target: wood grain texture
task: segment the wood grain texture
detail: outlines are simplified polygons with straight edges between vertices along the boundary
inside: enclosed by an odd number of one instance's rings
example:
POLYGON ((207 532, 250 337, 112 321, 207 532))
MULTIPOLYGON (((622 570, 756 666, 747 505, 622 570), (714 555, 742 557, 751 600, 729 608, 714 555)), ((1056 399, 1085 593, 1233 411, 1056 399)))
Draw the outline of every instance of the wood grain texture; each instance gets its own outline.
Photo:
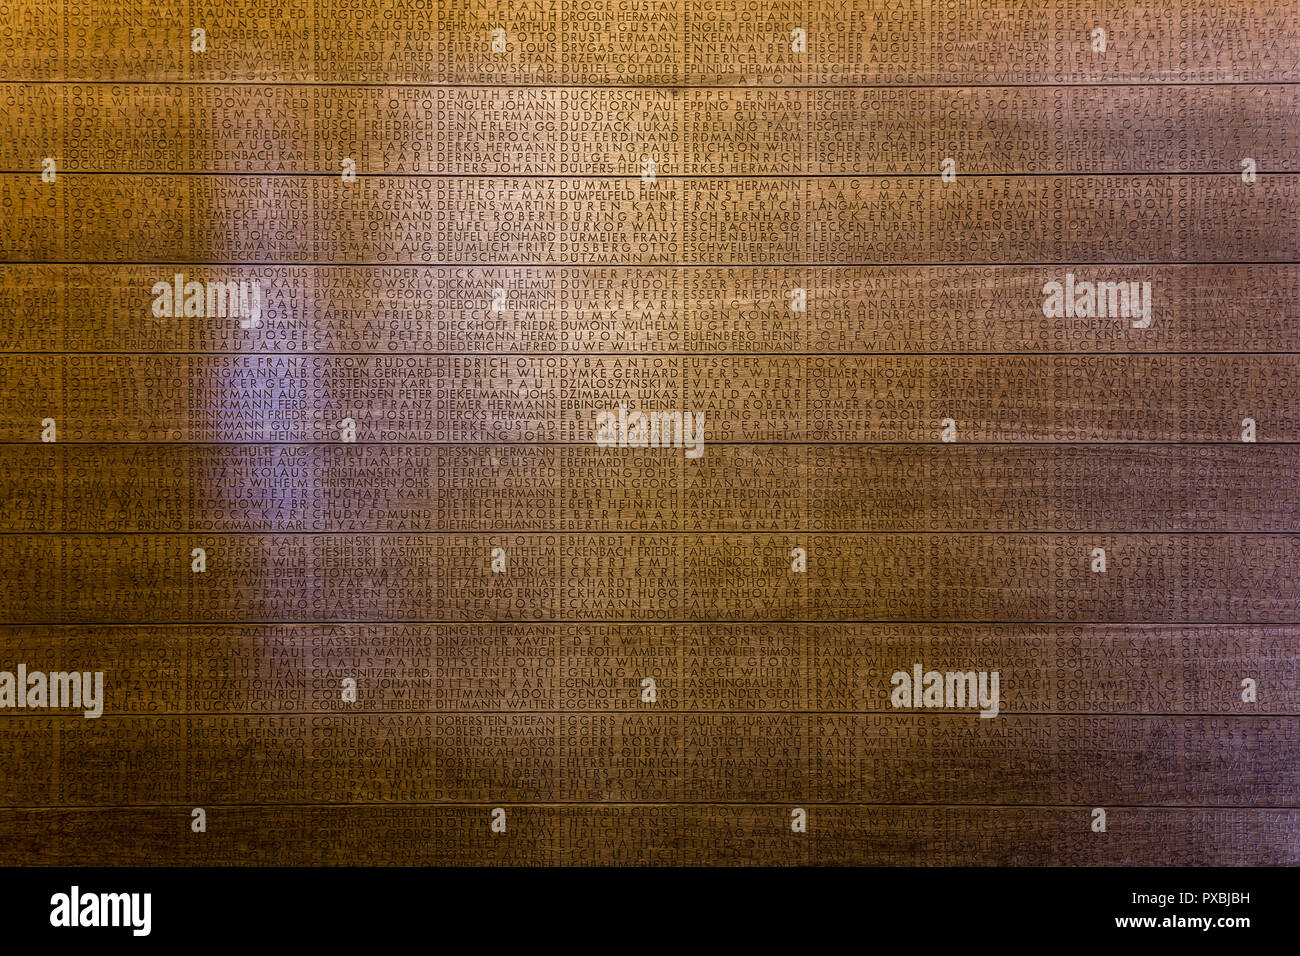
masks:
MULTIPOLYGON (((691 410, 703 416, 707 442, 939 442, 944 419, 952 419, 962 442, 1238 442, 1245 416, 1256 420, 1258 443, 1300 441, 1300 359, 1294 353, 1241 355, 1006 356, 564 357, 496 356, 96 356, 60 355, 0 356, 0 441, 38 442, 45 417, 62 420, 61 438, 69 442, 337 442, 343 418, 356 422, 356 440, 368 442, 572 442, 593 446, 600 434, 599 413, 620 405, 639 411, 691 410)), ((681 449, 655 449, 655 456, 684 460, 681 449)), ((708 458, 707 451, 681 465, 689 473, 708 458)), ((611 461, 638 450, 626 447, 610 452, 611 461)))
POLYGON ((872 531, 1138 532, 1294 531, 1300 498, 1288 482, 1300 467, 1300 448, 1292 444, 985 445, 871 444, 711 445, 705 457, 690 465, 657 449, 628 449, 614 460, 605 449, 582 445, 162 445, 158 446, 55 444, 11 445, 0 451, 8 480, 0 490, 0 532, 271 532, 288 528, 310 532, 567 532, 589 529, 617 532, 872 531), (364 510, 349 504, 365 496, 364 510))
POLYGON ((57 148, 67 172, 336 174, 341 156, 353 156, 362 175, 402 174, 563 176, 574 175, 639 176, 642 155, 655 157, 658 176, 763 175, 939 175, 939 157, 952 154, 968 174, 1238 173, 1242 156, 1251 156, 1266 174, 1300 172, 1300 141, 1286 129, 1300 112, 1300 90, 1285 84, 1168 86, 926 87, 897 90, 849 88, 766 88, 364 87, 341 85, 113 85, 75 83, 14 86, 0 108, 0 128, 23 134, 0 144, 0 170, 37 170, 42 157, 57 148), (563 147, 577 139, 586 146, 580 156, 563 147))
MULTIPOLYGON (((1235 176, 1176 174, 1161 176, 972 176, 950 185, 934 177, 776 177, 665 179, 645 185, 639 179, 366 177, 349 184, 320 177, 163 176, 123 173, 113 176, 68 177, 52 192, 31 174, 0 176, 0 203, 14 211, 13 227, 0 244, 0 261, 29 261, 275 264, 341 263, 588 264, 925 263, 1068 263, 1292 262, 1300 258, 1300 240, 1289 225, 1300 217, 1300 175, 1263 176, 1247 191, 1235 176)), ((154 281, 171 277, 164 267, 154 281)))
POLYGON ((1263 534, 1162 535, 1074 534, 618 534, 579 532, 555 534, 214 534, 188 537, 106 534, 0 536, 0 569, 15 586, 0 595, 0 623, 443 621, 791 620, 1164 622, 1283 623, 1300 619, 1300 536, 1263 534), (1106 549, 1114 569, 1104 576, 1090 571, 1090 554, 1097 546, 1106 549), (196 545, 208 551, 210 569, 202 575, 191 573, 190 554, 196 545), (790 573, 790 552, 800 546, 809 552, 808 572, 790 573), (510 573, 494 573, 492 549, 504 549, 510 573))
POLYGON ((146 856, 162 865, 280 865, 288 858, 316 865, 452 865, 456 866, 633 865, 837 865, 934 866, 954 859, 971 866, 1053 866, 1064 857, 1083 865, 1145 865, 1155 858, 1170 866, 1295 865, 1300 812, 1294 809, 1114 808, 1110 816, 1124 839, 1094 839, 1086 830, 1088 812, 1076 808, 819 806, 805 802, 814 825, 803 842, 787 839, 788 807, 745 804, 512 806, 510 840, 494 839, 486 828, 490 805, 227 807, 213 813, 209 841, 176 841, 173 829, 188 826, 188 807, 144 808, 0 809, 0 863, 23 863, 35 854, 52 864, 75 865, 90 854, 110 865, 129 865, 146 856))
POLYGON ((1300 13, 1287 4, 1231 3, 1226 0, 1131 0, 1122 4, 1054 0, 1027 7, 1005 0, 990 3, 933 1, 882 8, 868 0, 784 0, 780 2, 617 0, 546 0, 521 6, 502 0, 416 4, 395 0, 359 5, 343 0, 232 0, 212 9, 196 0, 98 0, 91 6, 63 2, 21 7, 0 51, 5 79, 131 80, 212 82, 237 80, 399 83, 678 84, 878 84, 1281 81, 1298 79, 1294 50, 1300 41, 1300 13), (189 53, 190 28, 207 22, 212 41, 202 58, 189 53), (1103 23, 1111 37, 1105 58, 1091 53, 1088 32, 1103 23), (800 58, 790 50, 790 26, 802 23, 808 31, 808 53, 800 58), (493 28, 506 31, 506 53, 492 54, 488 42, 493 28))
POLYGON ((107 668, 114 674, 113 715, 425 713, 645 713, 636 693, 641 677, 654 675, 664 694, 655 709, 676 712, 888 713, 889 676, 899 667, 920 659, 937 668, 1003 669, 1002 712, 1011 714, 1254 715, 1259 710, 1241 702, 1235 667, 1272 687, 1265 709, 1279 715, 1300 709, 1294 647, 1297 625, 1026 625, 743 623, 702 624, 387 624, 83 626, 5 627, 5 644, 25 659, 47 661, 51 670, 107 668), (353 672, 366 675, 365 691, 354 705, 339 701, 339 681, 353 672))
POLYGON ((893 712, 881 715, 662 714, 338 715, 264 715, 118 718, 42 717, 4 722, 0 729, 0 751, 7 762, 25 762, 46 751, 60 755, 45 771, 0 783, 0 801, 13 806, 176 804, 191 796, 197 805, 326 803, 530 802, 750 802, 796 805, 801 801, 876 804, 1271 806, 1294 807, 1300 774, 1287 760, 1300 718, 1210 717, 1000 716, 990 721, 953 713, 935 717, 893 712), (112 772, 122 766, 136 771, 123 781, 112 772))
POLYGON ((1285 2, 738 0, 378 0, 18 2, 3 10, 0 68, 0 671, 106 673, 102 717, 8 702, 0 685, 0 864, 815 865, 1294 865, 1300 862, 1300 482, 1300 238, 1300 10, 1285 2), (600 447, 595 415, 618 406, 705 415, 705 449, 600 447), (1000 674, 999 713, 894 703, 895 676, 913 669, 1000 674), (1150 283, 1153 320, 1049 312, 1047 285, 1077 281, 1150 283), (156 283, 258 282, 265 308, 258 320, 156 310, 156 283), (509 810, 508 833, 488 828, 495 807, 509 810), (191 831, 192 808, 207 809, 208 832, 191 831))
POLYGON ((0 265, 0 351, 153 352, 179 351, 221 354, 548 354, 844 354, 1208 352, 1296 352, 1300 343, 1300 269, 1293 264, 1113 266, 1066 263, 1056 266, 757 266, 649 267, 333 266, 251 267, 186 265, 186 281, 258 281, 264 286, 264 325, 255 331, 221 316, 154 317, 151 290, 157 281, 174 281, 175 271, 158 265, 0 265), (1047 318, 1042 314, 1043 286, 1068 271, 1112 281, 1151 281, 1156 303, 1152 326, 1138 329, 1119 318, 1047 318), (809 311, 792 314, 789 296, 795 286, 806 289, 809 311), (496 288, 506 289, 506 312, 491 311, 496 288))

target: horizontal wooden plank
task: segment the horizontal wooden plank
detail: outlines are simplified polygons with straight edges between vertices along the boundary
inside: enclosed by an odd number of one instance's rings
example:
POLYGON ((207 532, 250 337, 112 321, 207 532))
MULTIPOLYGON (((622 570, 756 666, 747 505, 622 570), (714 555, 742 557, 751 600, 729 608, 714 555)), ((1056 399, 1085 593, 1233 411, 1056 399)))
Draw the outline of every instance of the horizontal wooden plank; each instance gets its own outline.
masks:
MULTIPOLYGON (((298 625, 5 627, 0 632, 8 671, 23 662, 30 671, 104 673, 103 714, 433 713, 798 712, 891 712, 892 675, 922 663, 925 670, 999 672, 999 714, 1295 714, 1300 711, 1300 625, 1051 625, 737 624, 298 625), (652 709, 642 702, 642 679, 655 679, 658 699, 652 709), (341 700, 345 678, 357 680, 357 701, 341 700), (1257 701, 1241 701, 1244 678, 1256 681, 1257 701)), ((5 710, 5 718, 46 716, 47 711, 5 710)))
POLYGON ((65 441, 344 442, 350 419, 358 442, 613 442, 638 435, 617 425, 635 413, 680 414, 682 426, 662 433, 662 448, 601 447, 612 463, 649 452, 694 474, 707 460, 710 442, 1045 442, 1237 442, 1252 437, 1246 419, 1255 421, 1255 442, 1300 441, 1300 354, 1213 355, 1009 356, 570 357, 0 355, 0 440, 14 442, 65 441))
POLYGON ((583 177, 504 178, 368 177, 349 183, 322 177, 157 176, 131 175, 65 177, 51 185, 34 174, 0 175, 0 203, 12 211, 12 228, 0 237, 0 261, 291 263, 697 264, 1122 262, 1300 261, 1300 237, 1289 225, 1300 217, 1300 175, 1263 176, 1248 186, 1236 175, 964 177, 950 184, 935 177, 819 178, 765 177, 638 180, 583 177))
POLYGON ((191 537, 136 535, 17 535, 0 537, 0 570, 12 584, 0 597, 0 623, 451 621, 797 620, 1223 623, 1300 621, 1300 535, 1246 535, 750 534, 571 534, 197 535, 191 537), (792 551, 799 546, 807 551, 807 572, 792 572, 792 551), (192 572, 193 548, 207 551, 207 572, 192 572), (1090 571, 1096 548, 1107 552, 1107 572, 1090 571), (493 548, 503 550, 506 571, 491 571, 493 548))
POLYGON ((934 174, 949 156, 965 174, 1239 172, 1250 157, 1260 172, 1300 172, 1300 141, 1285 134, 1300 118, 1300 88, 1290 85, 916 88, 906 89, 733 89, 377 87, 337 86, 33 84, 13 87, 0 105, 0 170, 38 170, 45 156, 56 157, 61 172, 306 173, 339 176, 343 158, 352 158, 359 174, 602 175, 641 176, 644 157, 653 159, 655 175, 934 174))
POLYGON ((1024 7, 1011 1, 931 0, 883 10, 868 0, 688 3, 684 0, 594 0, 577 5, 558 0, 516 5, 500 0, 422 5, 393 0, 356 5, 338 0, 285 0, 272 7, 247 0, 225 5, 217 15, 198 16, 187 0, 97 0, 89 4, 20 4, 0 41, 0 78, 30 80, 322 80, 400 82, 659 84, 683 82, 732 84, 1237 81, 1298 78, 1293 52, 1300 43, 1300 14, 1286 5, 1245 4, 1229 8, 1203 0, 1139 0, 1118 9, 1096 0, 1080 3, 1055 0, 1024 7), (191 53, 190 25, 203 21, 209 34, 205 53, 191 53), (1099 25, 1108 31, 1105 53, 1093 53, 1090 32, 1099 25), (792 49, 793 28, 806 30, 806 50, 792 49), (492 52, 492 30, 503 29, 504 51, 492 52))
POLYGON ((214 716, 0 718, 0 754, 24 773, 0 780, 0 804, 23 807, 155 803, 334 803, 627 801, 933 803, 1243 806, 1295 806, 1300 762, 1294 743, 1300 717, 1202 717, 1000 716, 989 721, 967 711, 919 714, 855 715, 682 714, 214 716))
POLYGON ((260 326, 244 328, 239 319, 213 314, 205 315, 153 316, 154 284, 175 281, 176 268, 158 265, 6 265, 0 265, 0 351, 74 351, 270 353, 700 353, 950 353, 1300 351, 1300 265, 1140 266, 1019 266, 585 267, 185 266, 182 282, 258 282, 263 293, 260 326), (1043 287, 1072 273, 1079 282, 1151 282, 1152 322, 1142 329, 1123 317, 1045 316, 1043 287), (805 291, 806 312, 792 312, 792 290, 805 291), (506 292, 502 312, 492 306, 497 289, 506 292))
POLYGON ((820 806, 804 801, 809 831, 794 835, 788 826, 793 805, 579 806, 550 807, 506 805, 507 833, 489 832, 490 805, 311 807, 205 807, 208 830, 201 835, 191 832, 191 803, 144 809, 125 808, 0 810, 0 865, 21 865, 37 858, 49 865, 84 866, 89 859, 103 865, 847 865, 930 866, 1297 865, 1300 810, 1109 808, 1105 835, 1091 832, 1092 807, 876 807, 820 806))
POLYGON ((1162 532, 1293 531, 1300 527, 1300 490, 1290 478, 1300 470, 1300 445, 960 445, 711 445, 703 457, 689 462, 658 449, 621 450, 571 445, 102 445, 57 443, 0 446, 0 531, 10 532, 546 531, 861 531, 1162 532))

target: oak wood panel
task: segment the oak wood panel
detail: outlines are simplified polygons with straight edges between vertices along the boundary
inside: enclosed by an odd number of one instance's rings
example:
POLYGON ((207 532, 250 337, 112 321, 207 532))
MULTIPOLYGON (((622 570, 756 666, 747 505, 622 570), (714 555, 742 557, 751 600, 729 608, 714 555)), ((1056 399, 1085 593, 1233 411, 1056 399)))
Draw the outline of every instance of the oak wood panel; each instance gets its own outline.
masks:
POLYGON ((1237 172, 1248 156, 1262 173, 1300 172, 1300 141, 1289 131, 1300 115, 1300 89, 1292 85, 911 88, 907 89, 673 89, 193 85, 33 84, 11 87, 0 101, 0 128, 16 134, 0 143, 0 170, 38 170, 44 156, 57 155, 62 172, 195 173, 313 173, 337 178, 342 157, 353 158, 359 174, 640 175, 642 156, 654 157, 657 175, 939 174, 941 159, 952 156, 963 174, 1237 172))
POLYGON ((1287 623, 1300 620, 1300 535, 1279 535, 717 534, 565 534, 219 535, 7 535, 0 539, 0 570, 14 584, 0 596, 0 623, 438 621, 810 620, 1287 623), (791 572, 791 551, 800 546, 809 554, 807 573, 791 572), (208 552, 206 573, 191 571, 191 551, 199 546, 208 552), (1092 549, 1107 550, 1108 571, 1090 571, 1092 549), (492 548, 505 549, 507 572, 491 571, 492 548))
POLYGON ((81 865, 88 855, 109 865, 283 865, 288 859, 314 865, 839 865, 931 866, 957 861, 966 866, 1056 866, 1068 859, 1082 865, 1144 865, 1155 859, 1169 866, 1296 865, 1300 812, 1292 809, 1108 808, 1108 834, 1090 832, 1091 807, 877 807, 821 806, 805 801, 810 830, 797 836, 788 829, 792 805, 578 806, 507 805, 508 833, 493 834, 488 831, 489 809, 502 804, 417 806, 285 807, 206 806, 213 827, 203 835, 190 832, 190 804, 151 808, 0 809, 0 863, 11 865, 38 859, 51 865, 81 865))
POLYGON ((988 721, 971 712, 785 715, 743 714, 264 715, 165 717, 25 717, 0 719, 0 751, 8 762, 34 762, 43 770, 0 781, 0 803, 19 807, 193 802, 276 804, 312 803, 507 802, 796 802, 1122 805, 1295 807, 1300 767, 1294 744, 1300 717, 1174 717, 1001 715, 988 721))
MULTIPOLYGON (((703 417, 703 453, 687 460, 683 447, 653 449, 661 458, 682 460, 685 475, 707 458, 707 442, 939 442, 946 418, 956 423, 952 437, 961 442, 1240 442, 1246 418, 1256 421, 1256 443, 1300 441, 1300 354, 1245 355, 696 357, 346 356, 0 355, 0 441, 39 442, 48 417, 55 420, 59 442, 342 442, 347 418, 360 442, 574 442, 593 446, 602 435, 601 413, 686 412, 703 417)), ((613 461, 638 449, 604 448, 613 461)))
POLYGON ((227 317, 155 317, 152 313, 154 283, 174 280, 176 269, 159 265, 28 265, 0 264, 0 351, 286 353, 341 352, 363 354, 532 353, 951 353, 1300 351, 1300 265, 999 266, 601 267, 387 267, 381 266, 183 267, 184 281, 259 282, 264 292, 262 325, 248 329, 227 317), (1135 328, 1123 318, 1045 318, 1043 286, 1071 271, 1082 281, 1152 282, 1153 321, 1148 328, 1135 328), (792 313, 790 294, 795 287, 806 289, 807 311, 792 313), (495 289, 506 290, 505 312, 491 311, 495 289))
POLYGON ((1298 12, 1290 5, 1195 0, 1067 3, 694 0, 437 2, 60 0, 4 10, 0 60, 0 350, 0 408, 0 640, 5 663, 108 670, 106 717, 4 709, 0 726, 0 859, 20 862, 1295 863, 1297 758, 1296 267, 1298 12), (592 415, 619 402, 708 413, 706 457, 592 446, 592 415), (912 665, 1000 670, 1003 714, 891 709, 888 675, 912 665), (150 290, 182 269, 193 278, 254 277, 269 285, 267 322, 153 317, 150 290), (1153 282, 1156 322, 1044 317, 1042 286, 1065 276, 1153 282), (510 834, 488 833, 487 809, 510 805, 510 834), (937 443, 945 417, 981 446, 937 443), (361 445, 337 443, 342 416, 359 419, 361 445), (810 808, 810 833, 789 832, 793 805, 810 808), (211 832, 189 831, 195 805, 210 807, 211 832), (339 680, 356 674, 362 699, 340 701, 339 680), (1238 442, 1244 417, 1259 420, 1260 444, 1238 442), (1109 832, 1089 832, 1095 805, 1109 806, 1109 832), (343 155, 359 159, 359 182, 338 179, 343 155), (58 420, 58 445, 38 443, 44 417, 58 420), (958 160, 957 183, 935 176, 941 156, 958 160), (656 158, 658 181, 639 183, 641 156, 656 158), (639 699, 643 675, 659 679, 655 704, 639 699), (189 29, 202 25, 210 46, 191 54, 189 29), (793 548, 808 550, 808 573, 790 573, 793 548), (1242 678, 1259 680, 1259 702, 1241 701, 1242 678), (809 312, 789 311, 793 288, 808 291, 809 312), (790 48, 792 26, 807 27, 807 53, 790 48), (1259 161, 1257 183, 1237 175, 1245 156, 1259 161), (507 573, 488 570, 492 547, 508 555, 507 573), (207 549, 207 572, 189 570, 193 547, 207 549), (35 171, 57 152, 56 184, 35 171))
POLYGON ((1290 226, 1300 215, 1300 175, 1265 176, 1246 186, 1237 175, 1083 176, 968 176, 948 184, 935 177, 778 177, 673 179, 525 178, 366 177, 351 183, 320 177, 157 176, 121 173, 113 176, 72 176, 50 185, 33 175, 0 175, 0 202, 13 210, 13 227, 0 238, 0 261, 294 263, 696 264, 817 263, 965 263, 1300 261, 1300 238, 1290 226))
POLYGON ((869 0, 788 0, 772 3, 543 0, 523 5, 507 3, 414 5, 398 0, 359 5, 343 0, 232 0, 213 6, 186 0, 101 0, 90 6, 62 0, 35 8, 19 6, 13 27, 0 36, 0 79, 121 81, 338 80, 368 82, 667 84, 679 83, 768 84, 811 83, 863 84, 1260 81, 1297 79, 1294 51, 1300 44, 1300 14, 1289 5, 1219 0, 1143 0, 1122 4, 1052 0, 1026 7, 1006 0, 990 3, 931 1, 881 9, 869 0), (207 53, 190 53, 190 29, 206 22, 210 36, 207 53), (1108 29, 1108 51, 1102 56, 1089 49, 1089 32, 1100 24, 1108 29), (807 29, 807 53, 792 52, 790 29, 800 23, 807 29), (505 30, 506 52, 490 52, 491 29, 505 30))
POLYGON ((1300 711, 1300 668, 1294 654, 1300 626, 1226 625, 676 624, 454 624, 7 627, 0 633, 10 658, 40 672, 104 670, 107 715, 436 712, 645 713, 640 680, 652 676, 659 690, 654 712, 890 712, 891 675, 920 663, 928 670, 974 669, 1000 672, 1000 714, 1294 714, 1300 711), (1258 702, 1241 701, 1241 680, 1247 676, 1257 681, 1258 702), (345 677, 358 680, 357 702, 343 702, 340 691, 345 677))
POLYGON ((0 532, 439 531, 1005 531, 1018 532, 1107 531, 1293 531, 1300 527, 1300 494, 1290 479, 1300 468, 1300 446, 1284 444, 1019 446, 979 445, 711 445, 701 459, 689 463, 655 449, 611 451, 584 445, 102 445, 18 444, 0 448, 0 532))

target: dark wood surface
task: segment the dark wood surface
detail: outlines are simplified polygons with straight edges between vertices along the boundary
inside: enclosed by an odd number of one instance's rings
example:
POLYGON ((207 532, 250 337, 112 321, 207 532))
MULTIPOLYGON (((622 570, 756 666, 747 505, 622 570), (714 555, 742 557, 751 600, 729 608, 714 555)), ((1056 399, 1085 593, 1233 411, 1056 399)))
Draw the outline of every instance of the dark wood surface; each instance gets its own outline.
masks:
POLYGON ((72 2, 10 4, 0 50, 0 670, 104 671, 104 714, 0 707, 0 864, 744 864, 1235 865, 1300 863, 1300 233, 1300 8, 1276 2, 993 3, 488 2, 72 2), (593 415, 615 405, 706 415, 706 452, 597 447, 593 415), (891 707, 892 673, 925 669, 1000 672, 1000 713, 891 707), (1152 283, 1154 321, 1044 315, 1044 284, 1065 278, 1152 283), (264 321, 154 315, 152 286, 184 279, 261 282, 264 321), (207 29, 207 52, 189 51, 194 26, 207 29), (808 811, 807 833, 791 832, 792 809, 808 811), (489 51, 492 28, 506 30, 506 53, 489 51))

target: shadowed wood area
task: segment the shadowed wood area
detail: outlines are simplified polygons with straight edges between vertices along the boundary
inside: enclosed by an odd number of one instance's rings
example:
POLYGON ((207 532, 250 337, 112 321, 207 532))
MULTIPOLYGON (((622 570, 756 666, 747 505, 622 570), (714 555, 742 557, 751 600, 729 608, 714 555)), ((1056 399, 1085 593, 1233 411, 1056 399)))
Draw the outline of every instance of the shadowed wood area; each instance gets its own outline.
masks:
POLYGON ((575 0, 19 2, 6 5, 0 39, 0 700, 0 865, 1294 865, 1300 853, 1300 6, 1278 2, 575 0))
POLYGON ((91 845, 104 865, 131 865, 145 855, 163 865, 281 865, 288 859, 324 865, 388 864, 395 865, 820 865, 853 864, 924 866, 957 859, 966 865, 1052 866, 1067 858, 1079 865, 1144 865, 1158 858, 1162 865, 1294 865, 1300 810, 1118 807, 1109 816, 1125 832, 1125 840, 1097 839, 1087 830, 1088 812, 1070 808, 803 805, 814 822, 804 842, 787 839, 788 809, 784 806, 685 803, 628 806, 603 802, 558 806, 516 805, 511 810, 511 840, 496 839, 487 829, 488 808, 441 803, 422 806, 233 806, 222 808, 205 844, 174 839, 172 830, 189 825, 186 808, 28 809, 9 811, 13 829, 26 835, 23 856, 5 846, 3 863, 24 862, 32 852, 53 864, 76 865, 91 845))
POLYGON ((1004 668, 1001 712, 1021 714, 1255 714, 1218 674, 1228 665, 1247 668, 1278 688, 1265 709, 1273 714, 1293 713, 1300 704, 1294 625, 1064 625, 842 624, 833 628, 793 623, 649 624, 508 624, 370 624, 190 626, 39 626, 5 629, 6 644, 29 659, 49 660, 58 671, 103 666, 115 673, 115 711, 122 714, 413 713, 641 713, 650 711, 638 698, 639 672, 655 675, 664 694, 656 708, 676 712, 887 713, 888 673, 898 661, 926 660, 945 670, 958 665, 1004 668), (357 671, 374 676, 374 691, 353 705, 339 701, 338 680, 357 671))

